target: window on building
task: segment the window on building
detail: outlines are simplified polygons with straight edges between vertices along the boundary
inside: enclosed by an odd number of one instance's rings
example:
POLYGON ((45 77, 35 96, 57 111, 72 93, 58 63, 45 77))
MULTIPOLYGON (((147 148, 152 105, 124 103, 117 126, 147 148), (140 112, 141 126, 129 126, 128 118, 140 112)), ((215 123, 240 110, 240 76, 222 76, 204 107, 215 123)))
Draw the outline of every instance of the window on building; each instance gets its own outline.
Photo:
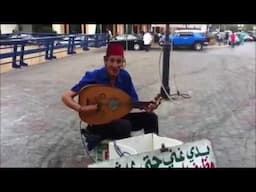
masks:
POLYGON ((133 27, 133 31, 136 35, 139 31, 138 30, 138 26, 136 25, 134 25, 133 27))
POLYGON ((96 29, 95 33, 101 33, 102 29, 101 31, 101 25, 100 24, 96 24, 96 29))
POLYGON ((183 32, 178 34, 180 35, 178 36, 193 36, 193 33, 189 32, 183 32))
POLYGON ((107 29, 109 29, 113 35, 113 24, 102 24, 102 28, 101 33, 106 33, 107 31, 107 29))
POLYGON ((33 32, 42 33, 49 33, 53 32, 52 25, 53 24, 33 24, 32 26, 32 30, 33 32))
POLYGON ((156 33, 160 33, 160 27, 156 27, 155 31, 156 29, 156 33))
POLYGON ((81 26, 81 24, 70 24, 69 27, 69 33, 77 34, 78 33, 82 33, 81 26))

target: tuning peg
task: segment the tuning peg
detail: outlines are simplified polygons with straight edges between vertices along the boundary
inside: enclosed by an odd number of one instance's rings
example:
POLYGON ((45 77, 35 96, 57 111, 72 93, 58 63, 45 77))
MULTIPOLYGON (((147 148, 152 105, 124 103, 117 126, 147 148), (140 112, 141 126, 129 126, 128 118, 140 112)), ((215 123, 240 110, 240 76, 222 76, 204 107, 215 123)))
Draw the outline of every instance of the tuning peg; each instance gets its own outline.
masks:
POLYGON ((157 94, 155 98, 156 101, 158 99, 162 96, 159 94, 157 94))

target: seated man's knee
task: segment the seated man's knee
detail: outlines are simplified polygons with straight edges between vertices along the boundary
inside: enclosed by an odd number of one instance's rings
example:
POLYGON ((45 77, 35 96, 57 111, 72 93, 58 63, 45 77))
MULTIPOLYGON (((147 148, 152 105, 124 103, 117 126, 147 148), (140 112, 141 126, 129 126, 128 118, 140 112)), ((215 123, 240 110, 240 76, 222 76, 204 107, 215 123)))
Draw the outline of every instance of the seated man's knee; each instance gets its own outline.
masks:
POLYGON ((147 133, 154 133, 158 135, 159 134, 158 121, 158 117, 155 113, 151 112, 147 112, 147 124, 145 128, 144 127, 144 131, 147 135, 147 133))
POLYGON ((147 119, 151 121, 158 122, 158 116, 153 112, 147 112, 147 119))
POLYGON ((117 138, 118 139, 126 138, 131 136, 132 126, 130 121, 123 119, 121 120, 118 121, 120 122, 116 125, 115 129, 117 138))

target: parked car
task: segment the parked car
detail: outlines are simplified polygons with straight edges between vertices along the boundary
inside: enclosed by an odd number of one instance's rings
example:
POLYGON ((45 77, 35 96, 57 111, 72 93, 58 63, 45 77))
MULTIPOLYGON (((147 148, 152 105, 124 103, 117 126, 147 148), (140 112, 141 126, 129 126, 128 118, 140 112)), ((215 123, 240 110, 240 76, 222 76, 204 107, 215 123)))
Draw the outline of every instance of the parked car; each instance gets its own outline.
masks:
POLYGON ((31 45, 41 45, 41 44, 38 40, 37 42, 37 38, 30 34, 25 34, 21 33, 19 34, 14 34, 10 35, 8 39, 15 40, 27 40, 27 42, 31 45))
POLYGON ((248 34, 251 38, 252 36, 253 41, 256 41, 256 31, 248 31, 248 34))
MULTIPOLYGON (((88 38, 88 47, 95 47, 95 37, 91 36, 89 37, 88 38)), ((58 41, 57 45, 65 45, 67 46, 69 42, 69 37, 64 37, 62 40, 58 41)), ((74 40, 75 44, 76 45, 80 45, 82 41, 83 41, 85 37, 83 36, 78 36, 77 38, 76 36, 74 40)))
POLYGON ((133 50, 140 50, 144 49, 144 43, 142 38, 136 35, 132 34, 121 34, 123 35, 118 35, 113 37, 109 43, 117 42, 121 44, 124 48, 124 49, 133 50))
POLYGON ((245 33, 244 40, 245 41, 254 41, 254 40, 253 36, 248 34, 249 33, 245 33))
POLYGON ((36 37, 34 37, 30 34, 24 34, 20 33, 22 34, 11 34, 9 37, 9 39, 32 39, 36 37))
MULTIPOLYGON (((195 30, 178 30, 180 31, 175 31, 174 34, 170 34, 169 39, 171 43, 172 41, 173 48, 180 47, 192 48, 199 51, 203 49, 203 46, 207 46, 208 44, 208 39, 203 32, 195 30)), ((162 46, 165 41, 165 35, 164 35, 160 38, 159 43, 159 45, 162 46)))
MULTIPOLYGON (((69 41, 69 37, 65 37, 61 40, 57 42, 59 43, 56 45, 68 45, 69 41)), ((80 44, 82 40, 82 37, 75 37, 74 42, 75 40, 75 45, 80 44)))
MULTIPOLYGON (((42 37, 36 37, 31 34, 25 34, 21 33, 19 34, 13 34, 8 37, 8 39, 15 40, 27 40, 28 44, 31 45, 36 45, 41 46, 45 45, 44 41, 39 38, 44 38, 42 37)), ((55 41, 54 44, 55 47, 58 43, 58 41, 55 41)))
POLYGON ((5 40, 9 39, 9 36, 11 35, 7 34, 1 34, 0 32, 0 40, 5 40))

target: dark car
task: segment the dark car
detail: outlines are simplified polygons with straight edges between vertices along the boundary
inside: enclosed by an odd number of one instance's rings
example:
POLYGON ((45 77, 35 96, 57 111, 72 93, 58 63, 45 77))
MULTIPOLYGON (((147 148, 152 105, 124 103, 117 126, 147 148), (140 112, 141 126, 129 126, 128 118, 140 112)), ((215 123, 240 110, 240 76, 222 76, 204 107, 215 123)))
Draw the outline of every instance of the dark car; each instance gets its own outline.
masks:
POLYGON ((128 47, 128 50, 142 50, 144 46, 142 45, 144 45, 143 40, 142 38, 132 34, 121 34, 123 35, 118 35, 113 37, 109 43, 112 43, 117 42, 121 44, 124 47, 125 51, 128 47))
POLYGON ((252 31, 249 31, 248 34, 253 40, 254 41, 256 41, 256 32, 252 31))

